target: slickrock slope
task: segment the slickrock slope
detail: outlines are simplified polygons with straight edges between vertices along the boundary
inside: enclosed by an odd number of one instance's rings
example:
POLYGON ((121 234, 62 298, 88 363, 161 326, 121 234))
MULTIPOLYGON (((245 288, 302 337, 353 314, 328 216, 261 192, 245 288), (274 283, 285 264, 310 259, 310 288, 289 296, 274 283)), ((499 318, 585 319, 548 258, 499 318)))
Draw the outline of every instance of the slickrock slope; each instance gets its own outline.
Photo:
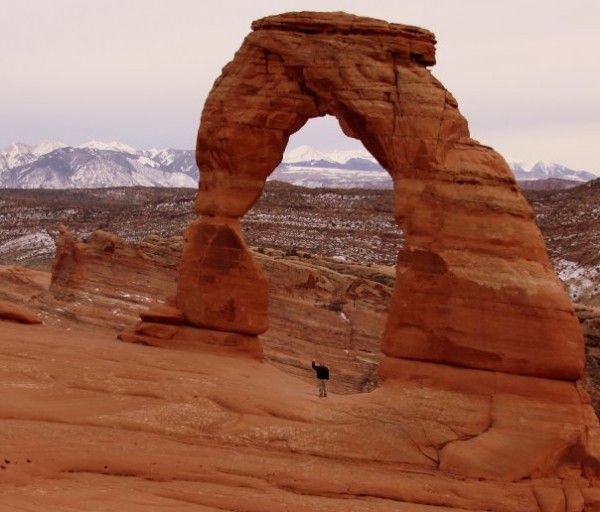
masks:
POLYGON ((600 504, 597 421, 584 392, 572 383, 407 361, 393 363, 394 381, 369 393, 347 395, 360 389, 361 372, 375 373, 374 361, 381 359, 377 348, 392 276, 372 267, 353 265, 301 255, 287 259, 277 252, 255 255, 271 281, 271 329, 262 337, 267 362, 231 356, 205 346, 170 349, 121 343, 104 325, 122 326, 149 303, 146 297, 159 293, 148 286, 175 287, 173 265, 181 241, 153 239, 135 248, 107 233, 98 233, 85 245, 64 231, 51 285, 41 272, 5 266, 0 274, 2 297, 38 310, 46 325, 28 326, 0 320, 0 383, 0 425, 4 434, 0 490, 6 510, 99 510, 121 508, 136 510, 172 506, 179 510, 357 510, 477 510, 512 511, 592 510, 600 504), (319 399, 306 355, 317 349, 333 370, 330 397, 319 399), (341 345, 347 324, 340 313, 353 320, 353 345, 341 345), (136 267, 155 276, 146 282, 124 279, 136 267), (116 283, 130 292, 116 293, 116 283))
POLYGON ((2 510, 55 511, 140 510, 152 509, 257 511, 261 510, 410 511, 468 510, 515 511, 594 511, 600 502, 597 480, 597 459, 588 449, 595 443, 596 419, 574 384, 406 361, 398 370, 399 380, 372 393, 318 398, 314 385, 297 380, 266 363, 207 352, 189 352, 122 343, 98 329, 83 331, 0 322, 0 374, 3 390, 0 399, 2 510))

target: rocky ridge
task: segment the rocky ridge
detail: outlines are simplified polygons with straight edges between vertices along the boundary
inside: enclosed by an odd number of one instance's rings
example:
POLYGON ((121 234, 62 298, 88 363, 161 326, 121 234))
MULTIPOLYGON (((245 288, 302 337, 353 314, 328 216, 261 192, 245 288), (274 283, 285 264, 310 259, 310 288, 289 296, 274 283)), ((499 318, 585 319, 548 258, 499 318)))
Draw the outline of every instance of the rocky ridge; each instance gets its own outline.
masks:
POLYGON ((94 188, 129 186, 195 187, 198 180, 198 171, 193 158, 193 152, 175 149, 139 151, 124 144, 92 142, 76 147, 68 146, 62 143, 44 143, 34 146, 19 143, 0 149, 0 188, 45 188, 49 189, 94 188))
MULTIPOLYGON (((371 389, 376 381, 376 370, 382 355, 379 346, 393 282, 393 271, 387 267, 350 264, 304 252, 291 255, 275 250, 263 250, 253 255, 270 280, 269 331, 262 336, 266 359, 293 374, 308 380, 314 376, 306 361, 314 357, 326 359, 335 369, 332 390, 338 393, 353 393, 371 389)), ((160 300, 169 304, 176 292, 177 275, 183 244, 182 237, 160 238, 152 235, 142 243, 133 245, 109 233, 96 231, 88 243, 82 243, 65 230, 59 240, 50 289, 53 299, 43 298, 50 308, 42 308, 48 313, 54 309, 57 298, 68 310, 67 317, 96 326, 109 326, 119 331, 132 324, 143 309, 160 300)), ((65 320, 65 315, 58 315, 57 323, 65 320)))

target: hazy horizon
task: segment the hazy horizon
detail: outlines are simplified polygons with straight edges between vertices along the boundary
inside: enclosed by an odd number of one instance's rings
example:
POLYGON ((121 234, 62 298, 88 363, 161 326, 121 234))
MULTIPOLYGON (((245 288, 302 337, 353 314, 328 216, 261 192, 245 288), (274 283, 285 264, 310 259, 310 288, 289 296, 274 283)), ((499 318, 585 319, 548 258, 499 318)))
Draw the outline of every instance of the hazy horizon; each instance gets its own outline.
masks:
MULTIPOLYGON (((367 4, 358 0, 327 0, 300 4, 293 0, 244 2, 240 0, 224 0, 214 5, 187 0, 146 0, 81 2, 77 0, 22 0, 18 2, 2 1, 5 25, 0 35, 0 55, 4 65, 0 136, 0 148, 16 142, 31 144, 55 140, 76 146, 92 140, 115 141, 140 149, 193 148, 203 103, 213 83, 249 32, 252 20, 271 14, 305 8, 348 12, 426 28, 437 34, 437 65, 430 70, 458 100, 460 110, 469 122, 472 137, 500 152, 508 160, 545 160, 600 174, 600 151, 597 141, 600 130, 600 69, 589 65, 594 49, 600 46, 600 5, 592 0, 508 2, 490 4, 471 0, 416 2, 393 0, 367 4)), ((359 142, 343 136, 334 118, 312 120, 290 140, 290 148, 304 144, 326 151, 361 147, 359 142)))

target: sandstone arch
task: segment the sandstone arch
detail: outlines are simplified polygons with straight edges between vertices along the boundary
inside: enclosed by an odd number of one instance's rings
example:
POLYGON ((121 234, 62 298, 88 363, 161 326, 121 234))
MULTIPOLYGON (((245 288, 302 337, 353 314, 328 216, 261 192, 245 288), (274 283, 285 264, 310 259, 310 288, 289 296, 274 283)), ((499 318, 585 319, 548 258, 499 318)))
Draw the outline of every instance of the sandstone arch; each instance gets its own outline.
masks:
POLYGON ((435 64, 435 37, 427 30, 339 13, 289 13, 254 21, 253 30, 215 83, 203 110, 197 145, 197 159, 202 175, 195 208, 201 216, 188 230, 181 266, 176 302, 190 325, 257 335, 266 330, 267 282, 250 257, 238 222, 262 193, 265 180, 280 162, 289 137, 311 118, 328 114, 335 116, 347 136, 358 138, 394 179, 395 217, 406 234, 406 247, 399 253, 396 283, 382 346, 387 358, 380 369, 384 376, 393 376, 399 359, 411 359, 518 374, 569 379, 579 378, 583 367, 583 345, 580 330, 569 301, 553 271, 532 212, 516 186, 513 175, 500 155, 470 138, 467 122, 459 111, 455 99, 426 68, 435 64))

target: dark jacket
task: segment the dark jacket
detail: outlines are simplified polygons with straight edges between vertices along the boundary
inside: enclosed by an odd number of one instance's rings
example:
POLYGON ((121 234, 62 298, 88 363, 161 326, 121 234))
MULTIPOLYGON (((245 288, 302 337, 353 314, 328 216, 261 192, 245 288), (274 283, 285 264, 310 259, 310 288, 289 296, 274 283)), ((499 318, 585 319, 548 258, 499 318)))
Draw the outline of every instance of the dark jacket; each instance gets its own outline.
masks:
POLYGON ((314 361, 312 363, 312 368, 316 371, 316 375, 317 379, 329 380, 329 368, 323 365, 316 365, 314 361))

